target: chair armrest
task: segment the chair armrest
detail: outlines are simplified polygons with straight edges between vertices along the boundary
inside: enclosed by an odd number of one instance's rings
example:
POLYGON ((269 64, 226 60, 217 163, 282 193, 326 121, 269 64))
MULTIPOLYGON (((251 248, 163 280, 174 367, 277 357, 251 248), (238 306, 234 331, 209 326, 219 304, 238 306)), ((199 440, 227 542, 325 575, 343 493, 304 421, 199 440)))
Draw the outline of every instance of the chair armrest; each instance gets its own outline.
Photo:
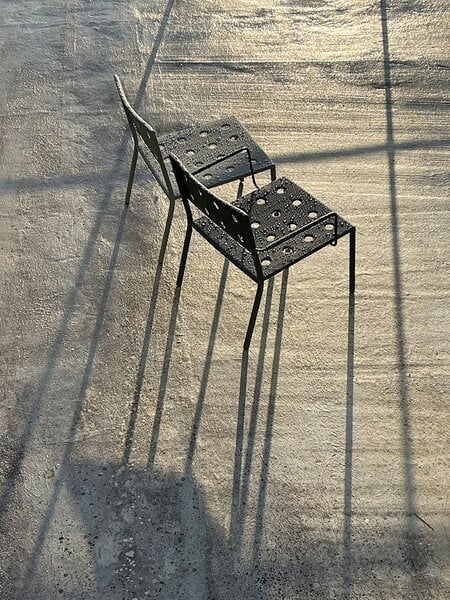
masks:
POLYGON ((318 218, 304 226, 300 228, 294 230, 271 243, 265 246, 261 247, 256 247, 257 251, 269 250, 281 244, 302 232, 307 230, 312 227, 330 218, 330 217, 334 217, 334 233, 335 231, 334 239, 331 240, 331 245, 335 246, 337 243, 337 219, 338 215, 334 212, 330 212, 318 218))
POLYGON ((251 174, 254 186, 259 190, 260 188, 256 183, 250 150, 246 147, 242 147, 242 148, 220 158, 192 172, 193 175, 195 175, 232 157, 244 151, 248 152, 247 153, 251 174))

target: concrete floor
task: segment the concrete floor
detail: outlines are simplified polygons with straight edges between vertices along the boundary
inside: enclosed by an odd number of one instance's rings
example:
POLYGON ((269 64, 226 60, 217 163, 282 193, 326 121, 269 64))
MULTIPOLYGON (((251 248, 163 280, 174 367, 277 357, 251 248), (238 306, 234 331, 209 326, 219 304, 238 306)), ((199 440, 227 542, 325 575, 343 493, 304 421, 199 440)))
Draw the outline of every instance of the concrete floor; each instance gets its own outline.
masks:
POLYGON ((1 291, 0 596, 3 600, 236 599, 445 599, 450 593, 448 566, 448 292, 448 49, 445 45, 449 14, 445 1, 394 0, 390 1, 230 0, 13 0, 2 4, 1 89, 1 291), (169 202, 141 167, 128 211, 123 204, 131 147, 112 77, 119 72, 137 107, 161 134, 233 113, 279 165, 279 173, 290 177, 356 225, 358 231, 356 304, 347 296, 348 241, 314 255, 268 286, 247 364, 240 353, 255 286, 199 237, 194 239, 181 296, 174 292, 185 222, 181 207, 177 210, 162 272, 156 263, 169 202))

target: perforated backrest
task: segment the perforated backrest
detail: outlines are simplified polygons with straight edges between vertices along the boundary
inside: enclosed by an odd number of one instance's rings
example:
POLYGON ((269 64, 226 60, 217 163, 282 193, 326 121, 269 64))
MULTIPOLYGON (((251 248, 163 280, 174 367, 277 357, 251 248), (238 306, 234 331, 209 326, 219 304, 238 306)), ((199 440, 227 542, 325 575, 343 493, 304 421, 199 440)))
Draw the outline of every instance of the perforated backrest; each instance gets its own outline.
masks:
POLYGON ((205 187, 191 174, 186 169, 176 156, 171 153, 170 157, 173 169, 184 204, 191 202, 212 221, 222 229, 230 236, 249 251, 254 251, 255 247, 254 237, 252 231, 249 216, 243 210, 222 200, 205 187))
POLYGON ((145 155, 141 151, 141 155, 149 167, 156 176, 163 187, 166 187, 166 193, 172 193, 172 187, 167 170, 157 138, 156 133, 152 127, 138 114, 128 101, 121 82, 118 76, 114 74, 114 78, 125 113, 135 142, 138 146, 141 141, 143 142, 157 162, 157 166, 160 170, 160 173, 154 173, 154 166, 149 163, 145 155), (164 186, 160 179, 161 175, 166 185, 164 186))

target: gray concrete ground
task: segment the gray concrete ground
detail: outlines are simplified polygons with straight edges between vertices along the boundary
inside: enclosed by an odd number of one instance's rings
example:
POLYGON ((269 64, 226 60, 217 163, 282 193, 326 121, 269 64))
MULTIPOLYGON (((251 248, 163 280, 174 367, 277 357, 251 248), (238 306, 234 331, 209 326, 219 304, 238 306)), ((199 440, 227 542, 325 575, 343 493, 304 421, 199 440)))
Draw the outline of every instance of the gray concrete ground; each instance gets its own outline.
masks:
POLYGON ((447 498, 448 376, 448 237, 447 168, 448 10, 444 1, 232 0, 14 0, 2 3, 1 92, 1 392, 0 596, 3 600, 96 599, 444 599, 449 595, 447 498), (197 236, 194 240, 181 297, 174 290, 185 220, 181 207, 177 210, 162 272, 156 266, 168 201, 141 167, 128 211, 122 207, 131 147, 111 75, 120 73, 136 105, 160 133, 232 114, 236 115, 279 165, 279 173, 292 178, 358 227, 357 292, 354 307, 347 296, 348 241, 314 255, 268 286, 247 364, 242 360, 241 347, 255 287, 248 279, 197 236))

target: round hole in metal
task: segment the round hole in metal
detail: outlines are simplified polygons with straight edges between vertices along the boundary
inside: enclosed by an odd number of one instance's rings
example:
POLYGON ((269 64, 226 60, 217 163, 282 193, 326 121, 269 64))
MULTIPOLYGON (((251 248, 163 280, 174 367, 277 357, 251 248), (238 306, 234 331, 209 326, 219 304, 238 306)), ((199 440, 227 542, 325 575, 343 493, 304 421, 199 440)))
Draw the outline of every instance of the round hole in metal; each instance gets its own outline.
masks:
POLYGON ((257 221, 255 221, 251 223, 251 227, 254 229, 256 229, 260 227, 260 223, 257 221))
POLYGON ((297 199, 294 199, 292 203, 293 206, 297 206, 296 207, 301 205, 302 204, 301 200, 297 199))
POLYGON ((226 130, 230 129, 230 124, 226 123, 222 124, 221 128, 222 130, 226 130))
POLYGON ((217 144, 213 142, 212 142, 208 144, 208 147, 211 149, 213 149, 217 147, 217 144))
POLYGON ((266 204, 266 200, 263 198, 259 198, 256 200, 256 204, 261 205, 262 205, 266 204))
POLYGON ((186 155, 190 156, 194 155, 195 151, 194 153, 194 150, 190 149, 186 151, 186 155))
POLYGON ((285 193, 285 188, 283 187, 279 187, 276 191, 277 194, 281 194, 280 195, 285 193))
POLYGON ((239 136, 237 135, 233 135, 228 138, 232 141, 236 141, 237 140, 239 136))
POLYGON ((314 239, 314 237, 310 235, 306 235, 304 238, 304 241, 308 243, 311 243, 314 239))
POLYGON ((276 236, 272 234, 270 234, 266 236, 267 241, 271 242, 275 240, 276 238, 276 236))
POLYGON ((308 217, 312 219, 314 219, 318 217, 318 213, 316 211, 312 211, 308 213, 308 217))
POLYGON ((264 267, 268 267, 271 263, 271 260, 269 258, 265 258, 261 261, 261 265, 264 267))
POLYGON ((230 166, 225 169, 229 172, 232 172, 234 169, 234 167, 232 166, 230 166))
POLYGON ((283 251, 284 254, 288 254, 292 253, 293 249, 293 248, 289 246, 285 246, 287 247, 284 247, 282 251, 283 251))
POLYGON ((209 173, 207 173, 203 175, 203 178, 208 180, 212 178, 212 175, 209 173))
POLYGON ((297 223, 293 222, 289 223, 289 228, 292 232, 293 231, 298 227, 297 223))
POLYGON ((199 135, 202 137, 206 137, 207 136, 209 132, 205 130, 201 130, 203 131, 200 131, 199 135))
POLYGON ((279 210, 275 210, 271 213, 272 217, 277 218, 281 216, 281 211, 279 210))
POLYGON ((330 223, 329 223, 325 225, 325 229, 328 231, 333 231, 334 229, 334 225, 330 223))

